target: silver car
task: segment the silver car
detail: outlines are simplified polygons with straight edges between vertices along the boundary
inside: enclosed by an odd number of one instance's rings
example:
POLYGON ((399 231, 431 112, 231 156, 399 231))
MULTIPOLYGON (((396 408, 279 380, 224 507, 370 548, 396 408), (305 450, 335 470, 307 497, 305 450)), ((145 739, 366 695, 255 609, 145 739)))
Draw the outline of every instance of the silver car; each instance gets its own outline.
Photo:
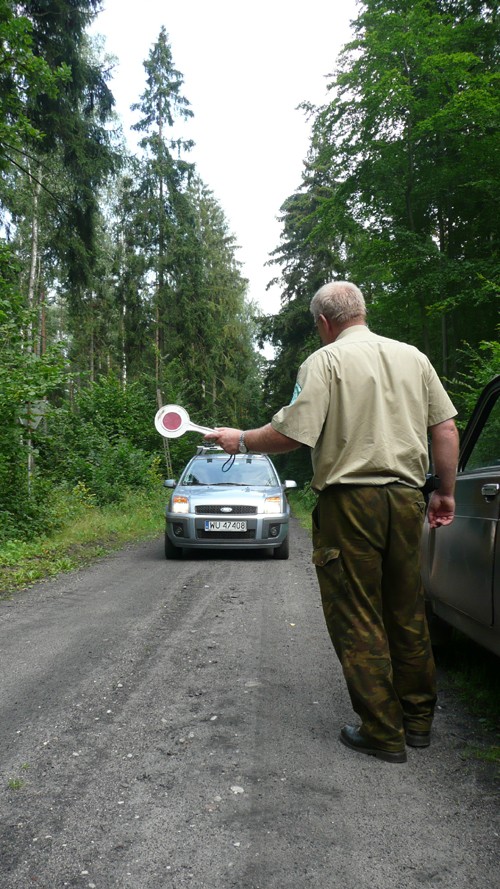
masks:
POLYGON ((230 457, 219 448, 201 446, 186 466, 179 481, 168 479, 163 485, 174 490, 166 509, 165 554, 167 559, 181 558, 185 549, 246 549, 268 548, 276 559, 289 559, 289 507, 286 491, 298 487, 294 481, 281 482, 272 461, 265 455, 247 454, 230 457))
POLYGON ((472 414, 461 441, 456 488, 456 514, 452 525, 433 530, 425 523, 421 547, 423 581, 431 612, 448 625, 455 627, 484 647, 500 655, 500 379, 498 375, 484 390, 472 414))

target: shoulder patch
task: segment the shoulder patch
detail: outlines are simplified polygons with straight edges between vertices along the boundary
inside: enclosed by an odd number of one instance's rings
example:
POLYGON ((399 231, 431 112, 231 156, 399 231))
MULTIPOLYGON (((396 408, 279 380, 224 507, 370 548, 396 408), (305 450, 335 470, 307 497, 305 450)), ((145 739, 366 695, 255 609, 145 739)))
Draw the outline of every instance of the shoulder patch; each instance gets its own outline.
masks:
POLYGON ((290 403, 291 406, 294 402, 295 402, 299 395, 301 391, 301 387, 298 382, 296 382, 292 396, 290 403))

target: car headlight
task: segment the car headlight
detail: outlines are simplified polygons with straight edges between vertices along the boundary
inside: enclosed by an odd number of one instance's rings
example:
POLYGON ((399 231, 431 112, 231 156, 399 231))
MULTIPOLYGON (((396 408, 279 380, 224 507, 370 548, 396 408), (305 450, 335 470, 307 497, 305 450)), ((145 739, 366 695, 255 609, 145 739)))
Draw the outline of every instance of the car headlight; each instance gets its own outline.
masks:
POLYGON ((278 514, 282 512, 282 500, 281 496, 274 496, 265 498, 264 505, 264 514, 278 514))
POLYGON ((175 495, 172 500, 172 512, 176 514, 185 514, 189 512, 189 499, 186 497, 178 495, 175 495))

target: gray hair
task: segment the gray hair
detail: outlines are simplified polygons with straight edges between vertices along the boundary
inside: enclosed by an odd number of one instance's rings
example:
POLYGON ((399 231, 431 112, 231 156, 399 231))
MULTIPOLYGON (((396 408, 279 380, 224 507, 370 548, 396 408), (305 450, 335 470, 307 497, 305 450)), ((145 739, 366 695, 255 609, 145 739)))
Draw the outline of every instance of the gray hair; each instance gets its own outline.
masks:
POLYGON ((320 315, 324 315, 328 320, 341 324, 359 317, 366 317, 366 307, 363 295, 357 286, 349 282, 341 281, 335 281, 323 285, 315 294, 310 305, 310 309, 316 324, 320 315))

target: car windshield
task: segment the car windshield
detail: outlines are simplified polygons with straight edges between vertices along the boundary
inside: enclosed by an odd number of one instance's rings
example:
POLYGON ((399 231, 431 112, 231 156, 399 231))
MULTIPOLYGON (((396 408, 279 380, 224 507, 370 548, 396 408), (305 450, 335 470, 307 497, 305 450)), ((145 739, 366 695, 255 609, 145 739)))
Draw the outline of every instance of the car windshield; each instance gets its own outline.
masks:
POLYGON ((270 463, 266 460, 251 458, 237 459, 231 464, 230 459, 227 455, 214 457, 209 456, 195 459, 190 465, 181 479, 181 485, 219 485, 224 484, 250 486, 277 486, 279 482, 270 463))

